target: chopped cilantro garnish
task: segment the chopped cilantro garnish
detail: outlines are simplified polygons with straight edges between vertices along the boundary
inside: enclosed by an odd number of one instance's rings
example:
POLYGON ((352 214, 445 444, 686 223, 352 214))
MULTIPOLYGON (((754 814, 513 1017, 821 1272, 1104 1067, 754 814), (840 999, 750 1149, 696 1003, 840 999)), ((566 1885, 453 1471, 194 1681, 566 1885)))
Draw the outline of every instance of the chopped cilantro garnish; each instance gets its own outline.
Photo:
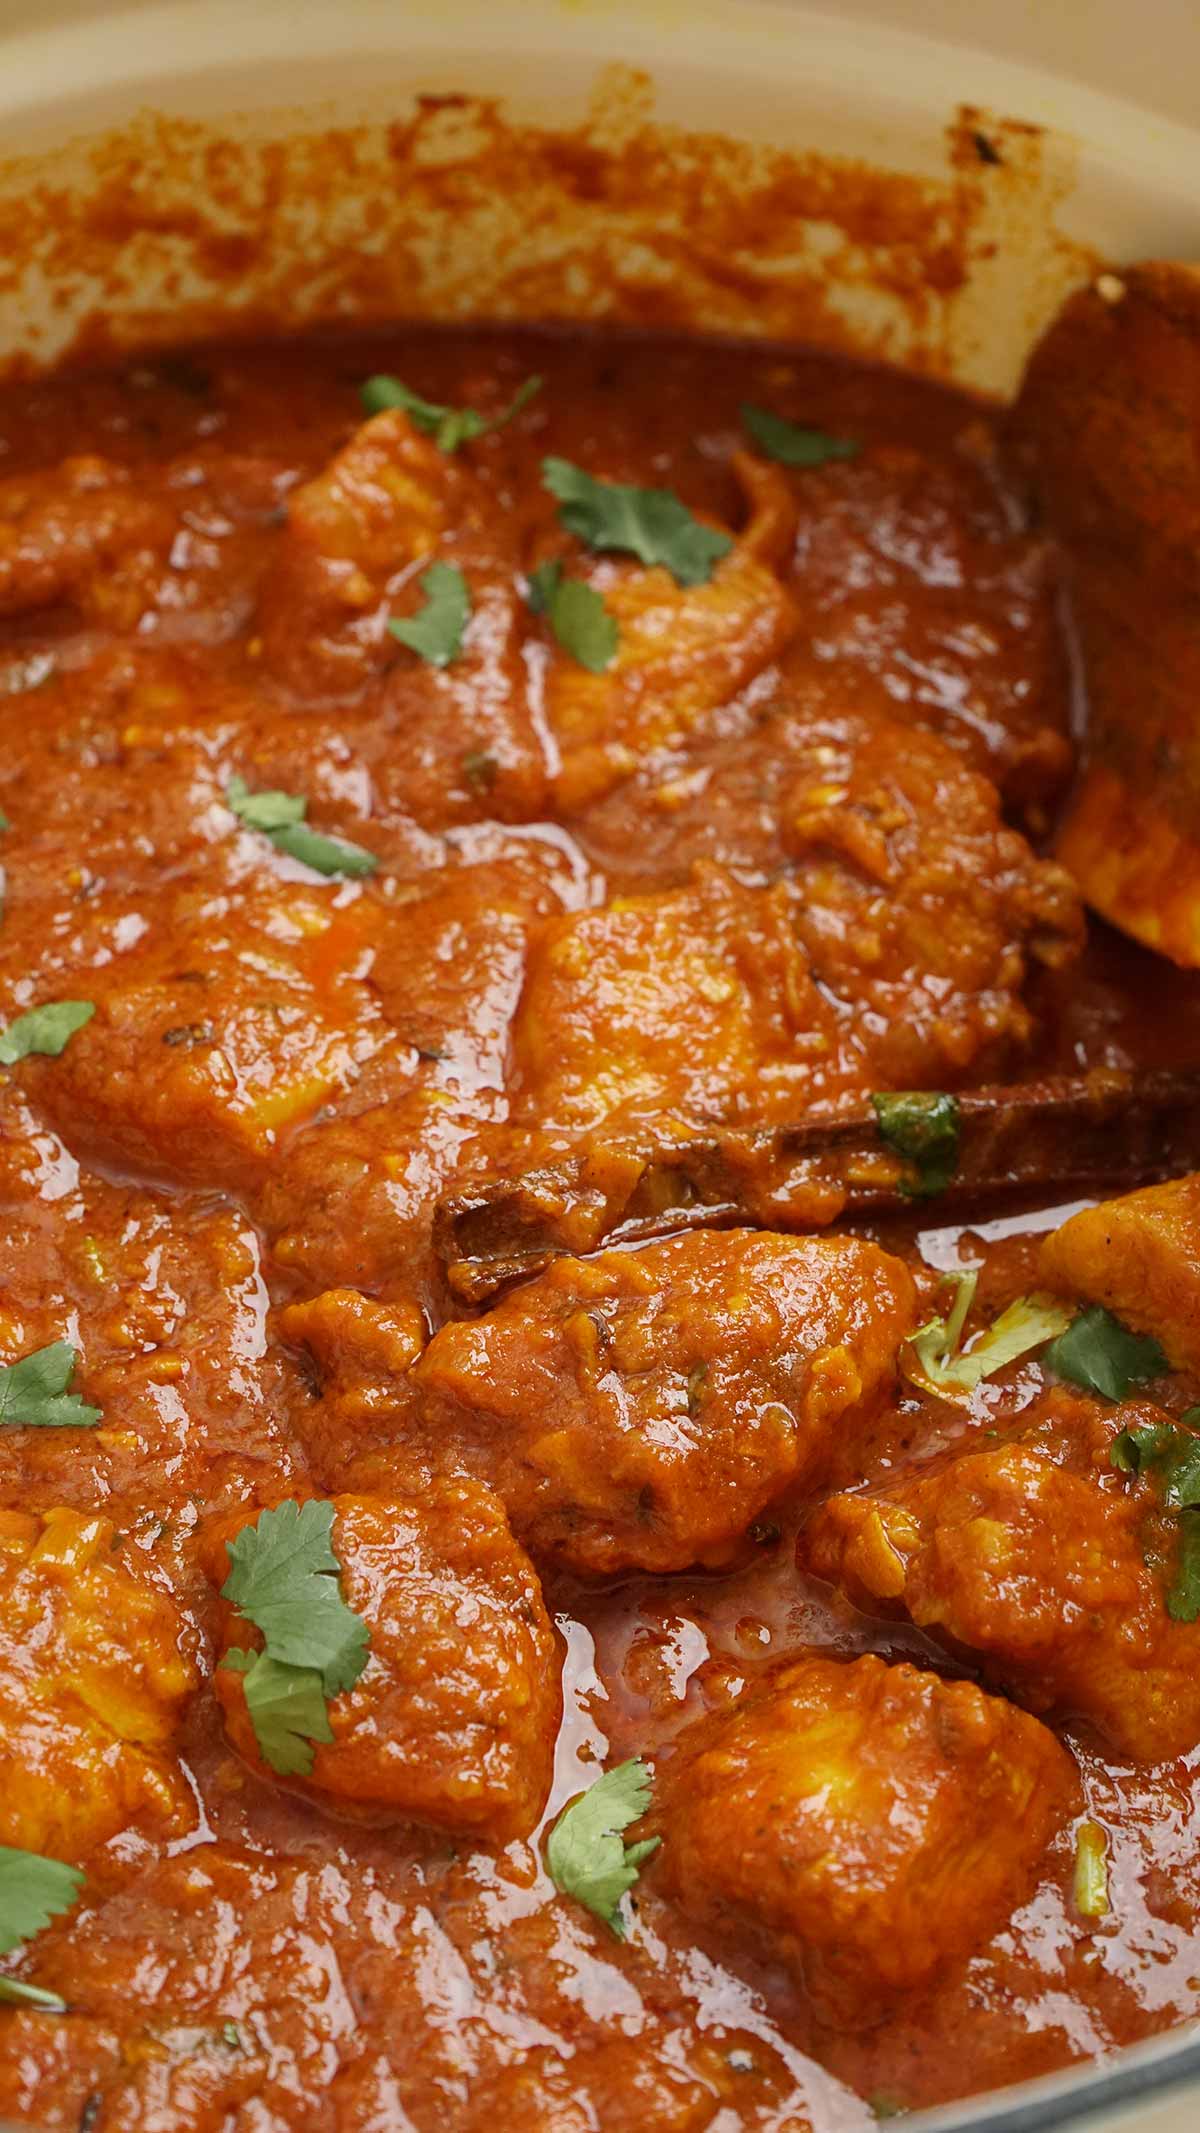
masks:
POLYGON ((1023 1355, 1053 1339, 1069 1322, 1069 1311, 1053 1298, 1038 1295, 1016 1299, 969 1351, 961 1351, 960 1342, 977 1283, 977 1272, 971 1270, 945 1277, 946 1284, 956 1284, 955 1302, 946 1318, 933 1318, 913 1334, 908 1344, 912 1359, 905 1368, 911 1381, 937 1394, 972 1392, 977 1385, 1023 1355))
POLYGON ((304 821, 308 801, 302 796, 289 794, 277 789, 266 789, 252 793, 240 776, 235 776, 229 783, 226 796, 229 805, 245 825, 270 835, 304 821))
POLYGON ((364 877, 376 871, 379 861, 375 855, 354 843, 317 832, 305 823, 296 823, 270 833, 276 848, 315 871, 326 876, 364 877))
POLYGON ((329 1501, 287 1502, 262 1512, 256 1525, 244 1527, 228 1546, 231 1568, 221 1594, 261 1631, 273 1658, 296 1666, 316 1668, 331 1695, 352 1685, 363 1669, 369 1638, 366 1626, 346 1605, 339 1585, 340 1564, 331 1543, 335 1507, 329 1501))
POLYGON ((1105 1916, 1110 1908, 1109 1898, 1106 1842, 1104 1832, 1098 1824, 1089 1818, 1081 1822, 1077 1829, 1073 1886, 1075 1908, 1081 1917, 1091 1920, 1105 1916))
POLYGON ((368 416, 396 407, 406 413, 414 426, 432 438, 441 450, 453 454, 463 443, 500 429, 513 420, 542 388, 542 378, 533 375, 523 383, 508 406, 495 418, 488 419, 472 408, 460 409, 426 400, 391 375, 379 374, 367 380, 360 389, 360 397, 368 416))
POLYGON ((465 629, 471 613, 471 603, 465 575, 459 566, 434 562, 418 580, 426 602, 414 617, 402 620, 389 619, 388 628, 393 637, 431 664, 441 667, 449 664, 460 652, 465 629))
MULTIPOLYGON (((1200 1613, 1200 1433, 1167 1422, 1123 1429, 1113 1441, 1109 1462, 1119 1471, 1157 1479, 1165 1504, 1179 1512, 1179 1551, 1174 1576, 1166 1597, 1167 1610, 1174 1619, 1192 1623, 1200 1613)), ((1192 1410, 1182 1420, 1200 1420, 1200 1410, 1192 1410)))
POLYGON ((1194 1623, 1200 1615, 1200 1510, 1189 1509, 1179 1512, 1179 1550, 1173 1578, 1166 1595, 1167 1611, 1173 1619, 1185 1623, 1194 1623))
POLYGON ((1160 1482, 1165 1502, 1172 1507, 1185 1508, 1200 1505, 1200 1433, 1165 1422, 1121 1431, 1114 1441, 1110 1454, 1110 1463, 1119 1470, 1137 1474, 1155 1473, 1160 1482))
POLYGON ((619 644, 619 631, 615 617, 608 611, 600 594, 582 580, 565 576, 558 560, 540 564, 529 576, 529 604, 535 613, 544 614, 556 639, 583 667, 593 672, 601 672, 610 664, 619 644))
POLYGON ((307 1776, 313 1769, 314 1743, 328 1744, 334 1739, 328 1720, 324 1686, 319 1670, 279 1662, 266 1653, 231 1648, 222 1662, 225 1667, 242 1674, 245 1700, 260 1753, 269 1766, 281 1774, 307 1776))
POLYGON ((657 1836, 626 1846, 621 1833, 647 1810, 651 1789, 650 1773, 640 1758, 633 1758, 608 1771, 562 1813, 550 1834, 546 1849, 547 1868, 558 1890, 573 1897, 606 1923, 618 1939, 625 1939, 626 1923, 620 1907, 623 1896, 634 1884, 641 1867, 660 1845, 657 1836))
POLYGON ((857 440, 840 438, 818 429, 795 424, 766 409, 745 402, 739 409, 744 426, 759 449, 774 461, 794 467, 813 468, 834 460, 846 460, 857 456, 862 448, 857 440))
POLYGON ((4 811, 0 808, 0 833, 7 831, 11 826, 10 819, 4 811))
POLYGON ((663 564, 683 587, 708 582, 716 562, 732 548, 731 537, 697 519, 673 492, 599 480, 564 459, 550 456, 541 462, 545 488, 559 500, 561 524, 595 550, 627 550, 647 565, 663 564))
POLYGON ((86 1405, 81 1396, 68 1391, 78 1359, 75 1349, 67 1341, 56 1341, 0 1369, 0 1425, 30 1427, 91 1427, 101 1420, 102 1410, 86 1405))
POLYGON ((335 1508, 330 1502, 289 1500, 261 1513, 256 1525, 245 1527, 228 1546, 231 1568, 221 1595, 262 1632, 265 1652, 229 1651, 223 1664, 243 1674, 247 1707, 263 1757, 274 1769, 291 1774, 307 1774, 312 1766, 312 1742, 331 1740, 325 1700, 354 1685, 366 1663, 369 1635, 366 1624, 345 1604, 339 1582, 341 1566, 331 1544, 335 1508))
POLYGON ((10 1066, 30 1055, 59 1056, 72 1036, 90 1020, 95 1012, 94 1002, 66 1000, 42 1004, 19 1016, 0 1033, 0 1066, 10 1066))
POLYGON ((871 1095, 882 1139, 911 1165, 911 1175, 900 1187, 908 1197, 931 1197, 943 1192, 953 1179, 957 1164, 961 1117, 960 1106, 953 1096, 938 1092, 882 1092, 871 1095))
MULTIPOLYGON (((61 1861, 17 1849, 0 1846, 0 1955, 7 1955, 44 1929, 51 1919, 68 1910, 76 1900, 85 1879, 80 1870, 61 1861)), ((0 1978, 0 2000, 29 2005, 43 2012, 64 2012, 66 2003, 55 1994, 11 1978, 0 1978)))
POLYGON ((1168 1360, 1156 1340, 1131 1333, 1102 1306, 1094 1306, 1081 1313, 1055 1342, 1046 1359, 1057 1375, 1111 1400, 1124 1400, 1133 1384, 1158 1377, 1169 1369, 1168 1360))
POLYGON ((375 871, 379 863, 375 855, 348 840, 331 837, 314 830, 305 821, 307 798, 272 789, 252 793, 239 775, 231 779, 226 791, 226 802, 242 823, 267 835, 276 848, 324 875, 365 876, 375 871))

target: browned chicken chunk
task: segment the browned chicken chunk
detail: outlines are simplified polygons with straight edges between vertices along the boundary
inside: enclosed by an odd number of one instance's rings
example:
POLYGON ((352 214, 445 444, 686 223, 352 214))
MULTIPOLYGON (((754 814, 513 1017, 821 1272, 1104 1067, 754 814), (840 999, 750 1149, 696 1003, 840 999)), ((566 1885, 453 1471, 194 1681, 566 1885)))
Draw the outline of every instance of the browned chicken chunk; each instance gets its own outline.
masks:
POLYGON ((546 755, 527 700, 519 638, 518 559, 508 522, 465 466, 418 432, 403 413, 392 409, 363 424, 320 476, 291 495, 284 542, 261 591, 260 619, 265 662, 291 693, 309 702, 358 696, 388 670, 382 715, 395 740, 390 758, 375 765, 380 790, 419 820, 437 825, 480 815, 522 820, 536 813, 546 790, 546 755), (421 582, 432 568, 455 573, 466 616, 452 654, 431 659, 394 640, 386 625, 418 616, 437 588, 421 582))
POLYGON ((516 1530, 536 1554, 548 1554, 580 1571, 606 1574, 634 1567, 662 1571, 729 1561, 752 1524, 782 1490, 819 1472, 834 1431, 844 1432, 892 1381, 898 1344, 913 1321, 913 1287, 903 1264, 866 1242, 732 1232, 681 1237, 637 1252, 608 1251, 590 1260, 562 1259, 480 1319, 448 1324, 435 1336, 413 1372, 427 1444, 453 1443, 506 1501, 516 1530))
POLYGON ((1136 1329, 1156 1337, 1175 1367, 1200 1370, 1200 1174, 1192 1174, 1125 1195, 1077 1213, 1043 1242, 1040 1260, 1042 1278, 1056 1289, 1102 1305, 1136 1329))
POLYGON ((57 1508, 40 1517, 0 1510, 0 1845, 79 1860, 104 1841, 132 1825, 165 1835, 185 1833, 196 1820, 193 1796, 172 1750, 186 1701, 198 1684, 197 1670, 181 1649, 182 1624, 174 1605, 124 1562, 110 1520, 57 1508))
POLYGON ((732 1707, 685 1732, 657 1787, 654 1822, 665 1834, 654 1872, 685 1913, 720 1936, 750 1937, 768 1959, 786 1964, 803 1980, 821 2017, 838 2026, 878 2022, 899 1994, 925 1989, 945 1966, 970 1954, 1001 1926, 1026 1895, 1049 1841, 1072 1812, 1077 1779, 1070 1757, 1041 1723, 966 1682, 952 1682, 870 1654, 848 1663, 812 1654, 773 1670, 732 1707))
POLYGON ((1167 1612, 1168 1586, 1180 1545, 1179 1523, 1152 1477, 1114 1467, 1112 1453, 1122 1431, 1163 1425, 1165 1417, 1149 1403, 1105 1408, 1064 1388, 1048 1394, 1007 1441, 963 1452, 921 1477, 912 1471, 890 1489, 835 1496, 819 1511, 805 1540, 806 1562, 818 1574, 840 1583, 870 1612, 902 1610, 918 1625, 981 1657, 990 1676, 1033 1709, 1085 1717, 1122 1755, 1147 1763, 1182 1753, 1200 1740, 1200 1696, 1194 1627, 1167 1612))
POLYGON ((732 463, 752 512, 745 529, 702 584, 680 585, 662 565, 646 568, 625 559, 589 558, 581 574, 601 597, 618 630, 615 652, 601 672, 590 671, 567 652, 555 651, 546 678, 546 710, 563 758, 554 786, 557 805, 570 815, 627 779, 642 760, 684 741, 709 713, 734 696, 776 657, 796 629, 795 610, 775 571, 786 560, 796 521, 786 478, 778 470, 742 452, 732 463))
POLYGON ((840 1059, 837 1020, 815 983, 794 932, 786 891, 745 889, 721 868, 702 866, 687 886, 670 893, 623 899, 551 923, 531 955, 529 977, 513 1029, 517 1071, 515 1101, 521 1112, 550 1125, 584 1127, 668 1110, 687 1115, 740 1115, 754 1121, 795 1114, 817 1095, 853 1080, 853 1067, 840 1059))
MULTIPOLYGON (((498 1499, 472 1481, 452 1481, 429 1487, 419 1500, 345 1495, 336 1499, 332 1536, 344 1601, 369 1631, 366 1663, 355 1683, 332 1698, 327 1714, 333 1741, 314 1747, 311 1774, 286 1781, 336 1812, 378 1821, 413 1820, 481 1841, 503 1844, 533 1828, 548 1792, 561 1705, 555 1637, 532 1566, 513 1538, 498 1499)), ((245 1699, 245 1674, 220 1665, 214 1678, 231 1740, 255 1769, 268 1776, 245 1699)), ((227 1544, 257 1513, 216 1530, 209 1552, 210 1572, 222 1584, 229 1570, 227 1544)), ((256 1633, 228 1607, 222 1649, 253 1649, 256 1633)))

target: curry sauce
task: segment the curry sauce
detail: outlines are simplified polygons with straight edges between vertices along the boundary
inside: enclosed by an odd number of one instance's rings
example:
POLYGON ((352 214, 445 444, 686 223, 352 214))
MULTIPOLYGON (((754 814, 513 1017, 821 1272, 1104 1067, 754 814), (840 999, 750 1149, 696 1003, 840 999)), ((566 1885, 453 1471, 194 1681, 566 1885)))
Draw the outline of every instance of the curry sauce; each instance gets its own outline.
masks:
MULTIPOLYGON (((962 1092, 1197 1063, 1200 986, 1092 920, 1052 850, 1079 724, 1057 558, 993 409, 935 384, 798 350, 628 336, 405 330, 280 345, 213 347, 5 388, 0 398, 0 866, 0 2118, 71 2129, 446 2128, 847 2129, 1104 2052, 1196 2012, 1200 1983, 1192 1461, 1197 1378, 1186 1267, 1200 1218, 1187 1180, 1125 1198, 1118 1276, 1086 1202, 1049 1165, 1044 1190, 943 1209, 962 1092), (876 1210, 823 1183, 710 1220, 643 1185, 636 1242, 605 1226, 639 1147, 747 1135, 853 1113, 869 1120, 876 1210), (554 1238, 515 1278, 503 1209, 518 1183, 554 1238), (495 1275, 475 1286, 444 1241, 468 1201, 495 1275)), ((1111 1186, 1135 1185, 1115 1118, 1111 1186)))

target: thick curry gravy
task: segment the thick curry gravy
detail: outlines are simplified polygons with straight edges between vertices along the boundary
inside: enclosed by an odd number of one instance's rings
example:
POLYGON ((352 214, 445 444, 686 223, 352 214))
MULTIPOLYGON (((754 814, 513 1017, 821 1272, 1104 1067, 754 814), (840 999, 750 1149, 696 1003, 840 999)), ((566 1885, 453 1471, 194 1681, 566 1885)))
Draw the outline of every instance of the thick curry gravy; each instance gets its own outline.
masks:
MULTIPOLYGON (((0 1078, 0 1358, 71 1341, 93 1428, 0 1428, 0 1730, 0 1842, 80 1865, 83 1897, 6 1967, 62 1997, 68 2011, 0 2010, 0 2116, 59 2126, 476 2128, 502 2111, 530 2128, 848 2127, 1111 2049, 1196 2011, 1200 1958, 1192 1758, 1137 1765, 1068 1714, 1044 1712, 1080 1771, 1048 1842, 997 1912, 915 1992, 883 1992, 838 2019, 760 1934, 690 1914, 671 1887, 669 1811, 622 1943, 547 1878, 539 1833, 602 1767, 645 1756, 671 1796, 671 1752, 688 1724, 736 1706, 790 1652, 877 1653, 969 1681, 972 1656, 865 1608, 801 1567, 819 1500, 1002 1439, 1045 1394, 1043 1365, 1026 1356, 956 1406, 896 1377, 899 1335, 938 1308, 941 1270, 981 1265, 973 1326, 1038 1285, 1037 1246, 1057 1210, 994 1208, 941 1228, 935 1200, 854 1232, 901 1262, 873 1390, 813 1464, 739 1522, 737 1453, 612 1508, 602 1431, 535 1504, 443 1395, 429 1336, 463 1315, 429 1243, 434 1204, 459 1178, 652 1117, 777 1121, 884 1088, 952 1089, 1045 1071, 1194 1060, 1197 987, 1083 920, 1069 881, 1037 855, 1071 773, 1069 687, 1052 552, 1006 484, 992 413, 939 387, 802 353, 604 338, 396 333, 302 346, 215 350, 10 390, 0 404, 0 806, 5 814, 0 1023, 48 1000, 94 1001, 88 1025, 0 1078), (466 1716, 412 1758, 428 1826, 345 1792, 320 1805, 257 1760, 221 1651, 226 1538, 281 1498, 397 1495, 418 1503, 437 1563, 394 1635, 415 1650, 440 1605, 449 1609, 431 1697, 462 1664, 466 1716), (539 470, 549 454, 613 480, 665 488, 734 538, 714 596, 563 535, 539 470), (544 386, 511 422, 447 455, 394 414, 362 445, 361 382, 387 372, 432 401, 498 415, 534 371, 544 386), (524 597, 529 571, 556 556, 620 617, 616 678, 574 661, 524 597), (307 822, 376 856, 373 874, 318 873, 228 807, 230 781, 307 799, 307 822), (437 559, 462 570, 474 607, 461 649, 438 667, 387 633, 421 606, 416 577, 437 559), (527 1764, 470 1731, 471 1651, 490 1637, 502 1736, 510 1684, 533 1683, 527 1764), (745 453, 745 401, 862 447, 798 471, 745 453), (1105 1833, 1109 1909, 1085 1918, 1075 1898, 1076 1829, 1086 1818, 1105 1833), (533 1561, 461 1491, 459 1467, 499 1490, 533 1561)), ((717 1344, 749 1339, 699 1240, 685 1291, 717 1344)), ((518 1348, 495 1368, 518 1437, 529 1384, 518 1348)), ((1179 1414, 1196 1392, 1180 1372, 1137 1389, 1179 1414)), ((848 1341, 847 1281, 834 1269, 822 1309, 848 1341)), ((853 1262, 870 1292, 855 1328, 885 1309, 878 1261, 853 1262)), ((349 1595, 388 1585, 382 1545, 349 1595)), ((1000 1819, 984 1846, 1008 1859, 1014 1829, 1000 1819)))

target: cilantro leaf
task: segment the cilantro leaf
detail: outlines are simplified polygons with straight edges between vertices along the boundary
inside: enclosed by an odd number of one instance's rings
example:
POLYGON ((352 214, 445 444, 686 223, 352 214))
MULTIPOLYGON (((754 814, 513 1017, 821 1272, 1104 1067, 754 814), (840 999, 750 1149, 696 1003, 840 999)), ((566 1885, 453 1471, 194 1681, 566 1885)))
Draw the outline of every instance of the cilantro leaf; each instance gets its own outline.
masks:
MULTIPOLYGON (((1167 1612, 1176 1620, 1192 1623, 1200 1616, 1200 1433, 1165 1422, 1120 1431, 1110 1450, 1110 1464, 1119 1471, 1154 1478, 1160 1483, 1164 1503, 1178 1511, 1178 1554, 1174 1575, 1166 1595, 1167 1612)), ((1192 1409, 1183 1418, 1184 1422, 1200 1421, 1200 1410, 1192 1409)))
POLYGON ((319 1669, 280 1662, 268 1653, 232 1649, 221 1663, 230 1670, 242 1673, 246 1705, 260 1752, 269 1766, 281 1774, 310 1776, 314 1760, 313 1742, 330 1743, 334 1737, 328 1721, 324 1686, 319 1669))
POLYGON ((452 454, 465 442, 500 429, 513 420, 541 389, 543 381, 537 375, 526 379, 509 404, 498 416, 489 420, 473 408, 459 409, 426 400, 390 374, 379 374, 367 379, 360 389, 360 397, 368 416, 393 408, 403 409, 415 427, 431 437, 441 450, 452 454))
POLYGON ((1121 1431, 1114 1441, 1110 1453, 1110 1463, 1120 1471, 1142 1475, 1156 1474, 1160 1481, 1165 1503, 1176 1508, 1188 1508, 1200 1505, 1200 1435, 1166 1422, 1121 1431))
POLYGON ((1057 1375, 1111 1400, 1124 1400, 1132 1384, 1157 1377, 1169 1370, 1168 1360, 1156 1340, 1132 1334, 1114 1316, 1101 1306, 1094 1306, 1081 1313, 1054 1343, 1046 1359, 1057 1375))
POLYGON ((861 446, 857 440, 840 438, 816 428, 797 425, 770 411, 744 402, 739 410, 744 426, 758 448, 768 457, 782 464, 804 468, 813 468, 834 460, 848 460, 860 454, 861 446))
POLYGON ((67 1000, 43 1004, 19 1016, 0 1033, 0 1066, 10 1066, 30 1055, 59 1056, 72 1036, 92 1018, 96 1010, 93 1002, 67 1000))
POLYGON ((281 829, 303 821, 308 801, 302 796, 289 794, 277 789, 269 789, 253 792, 238 774, 229 781, 226 794, 228 804, 246 826, 271 834, 281 829))
POLYGON ((584 668, 599 673, 610 664, 619 644, 619 630, 615 617, 609 612, 600 594, 580 579, 566 577, 558 560, 541 564, 529 575, 529 604, 535 613, 544 614, 556 639, 584 668))
POLYGON ((276 848, 323 874, 359 877, 375 872, 379 863, 377 856, 348 840, 331 837, 312 829, 305 820, 307 798, 272 789, 252 793, 241 776, 233 776, 226 789, 226 803, 244 825, 267 835, 276 848))
POLYGON ((1179 1519, 1179 1551, 1173 1579, 1166 1596, 1167 1611, 1174 1621, 1193 1624, 1200 1616, 1200 1512, 1189 1509, 1181 1511, 1179 1519))
MULTIPOLYGON (((59 1860, 0 1845, 0 1955, 9 1954, 44 1929, 51 1919, 71 1908, 85 1880, 82 1871, 59 1860)), ((66 2004, 58 1995, 16 1979, 0 1978, 0 2001, 30 2005, 44 2012, 64 2012, 66 2004)))
POLYGON ((699 521, 673 492, 599 480, 562 458, 548 457, 541 462, 544 485, 559 501, 560 523, 593 549, 629 551, 647 565, 663 564, 683 587, 707 582, 715 564, 734 545, 730 536, 699 521))
POLYGON ((360 397, 366 413, 372 416, 389 409, 400 409, 407 415, 415 427, 433 439, 444 452, 454 453, 462 443, 482 434, 486 426, 483 417, 474 409, 459 409, 427 400, 390 374, 377 374, 366 380, 360 389, 360 397))
POLYGON ((979 1278, 976 1272, 972 1270, 945 1277, 956 1285, 955 1303, 946 1318, 932 1318, 912 1335, 905 1348, 912 1358, 905 1363, 905 1374, 922 1389, 944 1396, 972 1392, 977 1385, 1023 1355, 1047 1343, 1069 1323, 1069 1311, 1052 1297, 1037 1295, 1016 1299, 968 1351, 960 1351, 961 1336, 979 1278))
POLYGON ((353 1685, 367 1661, 368 1627, 343 1601, 339 1580, 341 1566, 330 1542, 335 1508, 329 1501, 286 1501, 261 1513, 256 1525, 247 1526, 227 1545, 231 1568, 221 1594, 263 1633, 269 1657, 294 1668, 315 1671, 329 1696, 353 1685))
POLYGON ((471 613, 470 596, 463 571, 456 565, 435 562, 421 576, 418 582, 426 597, 424 605, 415 616, 406 620, 389 619, 388 628, 393 637, 430 663, 440 667, 448 665, 460 652, 464 632, 471 613))
POLYGON ((85 1404, 81 1396, 68 1391, 77 1362, 77 1352, 67 1341, 58 1341, 0 1368, 0 1426, 51 1427, 91 1427, 102 1419, 102 1410, 85 1404))
POLYGON ((953 1179, 957 1165, 961 1118, 960 1106, 953 1096, 938 1092, 882 1092, 871 1095, 882 1139, 912 1166, 912 1177, 900 1187, 907 1197, 932 1197, 944 1191, 953 1179))
POLYGON ((75 1902, 85 1878, 81 1870, 56 1859, 0 1845, 0 1954, 7 1954, 40 1931, 75 1902))
POLYGON ((0 808, 0 832, 5 832, 11 828, 11 824, 10 819, 4 811, 0 808))
POLYGON ((651 1791, 651 1776, 641 1758, 632 1758, 608 1771, 562 1813, 550 1834, 546 1851, 547 1868, 558 1890, 573 1897, 609 1926, 617 1939, 625 1939, 626 1925, 619 1905, 624 1895, 634 1884, 641 1867, 662 1841, 656 1837, 625 1846, 621 1833, 647 1810, 651 1791))

